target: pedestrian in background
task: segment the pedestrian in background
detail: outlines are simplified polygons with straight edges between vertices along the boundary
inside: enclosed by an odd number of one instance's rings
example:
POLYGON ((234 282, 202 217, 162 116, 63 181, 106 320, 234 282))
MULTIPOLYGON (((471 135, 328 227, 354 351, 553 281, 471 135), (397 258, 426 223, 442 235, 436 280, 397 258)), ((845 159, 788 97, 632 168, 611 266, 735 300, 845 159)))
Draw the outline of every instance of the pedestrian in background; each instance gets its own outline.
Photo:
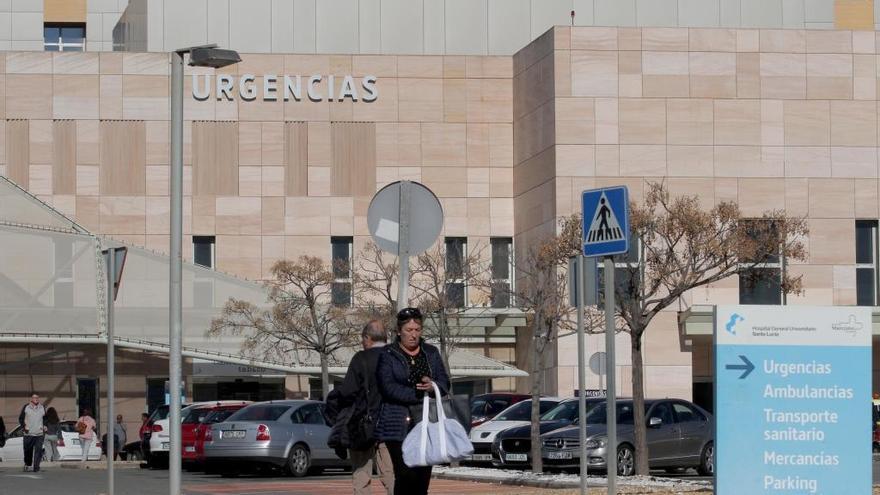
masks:
POLYGON ((376 371, 379 358, 387 341, 387 333, 381 320, 373 319, 362 328, 361 342, 363 350, 356 353, 351 360, 343 382, 339 388, 340 406, 351 408, 349 426, 351 446, 349 453, 353 470, 353 486, 355 495, 368 495, 372 493, 370 488, 374 463, 376 466, 382 483, 388 495, 394 494, 394 473, 390 455, 386 445, 375 440, 373 431, 381 402, 381 398, 376 381, 376 371))
POLYGON ((423 316, 418 308, 405 308, 397 314, 397 336, 393 343, 383 348, 378 361, 376 378, 382 398, 375 438, 386 443, 392 460, 395 478, 394 495, 427 495, 429 488, 432 470, 432 466, 408 467, 403 460, 402 443, 414 423, 410 416, 410 407, 421 404, 425 393, 433 394, 432 380, 444 395, 449 389, 449 378, 438 349, 421 339, 423 316))
POLYGON ((123 420, 123 415, 117 415, 115 424, 114 425, 114 460, 120 457, 120 452, 127 442, 127 430, 123 420))
POLYGON ((46 412, 43 406, 40 402, 39 395, 35 393, 31 395, 31 399, 23 408, 20 414, 19 422, 23 429, 25 435, 23 439, 24 459, 24 471, 28 471, 39 472, 42 458, 42 449, 44 438, 44 417, 46 412))
POLYGON ((49 461, 52 462, 60 460, 60 455, 58 449, 58 439, 61 434, 60 427, 60 419, 54 407, 49 407, 44 418, 45 434, 45 438, 43 444, 43 449, 47 452, 49 461))
POLYGON ((96 423, 94 419, 91 415, 91 409, 86 407, 82 409, 81 416, 77 419, 76 429, 79 436, 80 443, 82 450, 82 456, 81 463, 84 464, 88 459, 88 454, 91 447, 95 441, 95 431, 96 423))

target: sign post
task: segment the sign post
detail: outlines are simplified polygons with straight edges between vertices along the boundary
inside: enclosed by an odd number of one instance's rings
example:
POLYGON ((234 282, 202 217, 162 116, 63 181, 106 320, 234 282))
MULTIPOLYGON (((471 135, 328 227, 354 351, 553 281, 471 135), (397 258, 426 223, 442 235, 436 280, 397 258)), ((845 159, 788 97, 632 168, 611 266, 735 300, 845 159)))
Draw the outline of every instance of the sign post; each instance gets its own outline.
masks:
MULTIPOLYGON (((582 248, 583 255, 589 257, 604 257, 604 275, 606 363, 607 450, 606 459, 608 494, 616 494, 617 458, 615 330, 615 288, 613 255, 625 253, 629 250, 629 217, 628 192, 625 185, 584 191, 582 195, 582 248)), ((584 374, 584 365, 582 340, 584 331, 582 324, 578 324, 579 354, 579 376, 584 374)), ((581 493, 586 495, 586 482, 587 470, 584 456, 581 454, 581 493)), ((579 427, 580 445, 586 445, 586 426, 582 418, 579 427)), ((585 394, 579 394, 579 406, 581 412, 585 409, 585 394)))
POLYGON ((872 474, 871 437, 871 381, 872 317, 870 307, 748 306, 717 306, 715 313, 715 455, 713 466, 716 494, 827 493, 850 495, 871 493, 872 474))
POLYGON ((113 495, 115 489, 114 470, 114 453, 115 445, 113 436, 115 415, 114 407, 115 397, 115 377, 114 304, 120 287, 122 274, 127 253, 127 247, 111 248, 102 251, 106 273, 106 321, 107 355, 106 361, 107 373, 107 391, 108 405, 106 438, 108 495, 113 495))
POLYGON ((397 310, 405 309, 408 305, 409 257, 423 252, 434 243, 442 228, 443 222, 443 212, 439 201, 430 189, 419 183, 411 181, 399 181, 388 184, 375 194, 369 205, 367 219, 368 227, 374 241, 381 250, 398 256, 399 264, 397 310), (410 219, 419 219, 412 223, 410 219))

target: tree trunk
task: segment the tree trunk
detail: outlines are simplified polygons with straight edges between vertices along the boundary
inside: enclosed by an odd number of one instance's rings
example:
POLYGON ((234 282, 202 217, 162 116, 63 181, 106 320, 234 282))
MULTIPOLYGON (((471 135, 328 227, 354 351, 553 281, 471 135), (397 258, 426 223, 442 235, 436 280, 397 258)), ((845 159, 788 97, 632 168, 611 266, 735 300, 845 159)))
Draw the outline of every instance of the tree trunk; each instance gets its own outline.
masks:
POLYGON ((440 327, 440 351, 442 360, 450 379, 450 387, 449 391, 451 396, 452 388, 452 381, 451 368, 449 362, 449 342, 448 344, 449 334, 448 319, 444 311, 441 310, 439 319, 440 327))
POLYGON ((531 447, 530 446, 532 471, 536 473, 543 473, 543 464, 541 455, 540 434, 540 401, 542 384, 543 350, 544 345, 539 345, 539 324, 536 323, 534 330, 534 358, 531 372, 532 376, 531 397, 532 395, 530 423, 531 421, 531 431, 530 435, 531 447))
POLYGON ((635 475, 649 475, 649 469, 645 411, 644 372, 641 337, 638 332, 631 330, 632 387, 633 397, 633 407, 635 451, 635 475))
POLYGON ((329 372, 328 358, 327 355, 322 353, 320 356, 321 376, 322 396, 321 400, 325 400, 330 391, 329 372))

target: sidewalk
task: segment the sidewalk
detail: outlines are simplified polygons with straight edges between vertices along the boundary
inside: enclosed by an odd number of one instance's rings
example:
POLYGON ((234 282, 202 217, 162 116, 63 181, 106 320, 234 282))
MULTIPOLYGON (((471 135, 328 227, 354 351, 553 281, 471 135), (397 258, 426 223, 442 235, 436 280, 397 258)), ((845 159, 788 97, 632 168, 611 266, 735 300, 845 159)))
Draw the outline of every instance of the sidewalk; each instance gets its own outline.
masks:
MULTIPOLYGON (((45 468, 58 467, 65 469, 107 470, 107 464, 106 460, 101 460, 99 461, 88 461, 84 463, 80 461, 46 462, 41 463, 41 469, 45 468)), ((142 461, 114 461, 114 469, 126 469, 139 468, 142 461)))
MULTIPOLYGON (((538 474, 527 471, 495 469, 471 467, 460 467, 456 468, 436 466, 433 471, 433 478, 467 481, 475 481, 507 485, 557 489, 580 488, 580 475, 543 473, 538 474)), ((712 492, 712 482, 708 481, 664 478, 648 476, 633 476, 631 477, 618 477, 617 484, 619 488, 631 488, 643 493, 649 493, 654 490, 673 491, 677 493, 696 492, 712 492)), ((607 479, 602 476, 588 476, 588 487, 607 487, 607 479)))

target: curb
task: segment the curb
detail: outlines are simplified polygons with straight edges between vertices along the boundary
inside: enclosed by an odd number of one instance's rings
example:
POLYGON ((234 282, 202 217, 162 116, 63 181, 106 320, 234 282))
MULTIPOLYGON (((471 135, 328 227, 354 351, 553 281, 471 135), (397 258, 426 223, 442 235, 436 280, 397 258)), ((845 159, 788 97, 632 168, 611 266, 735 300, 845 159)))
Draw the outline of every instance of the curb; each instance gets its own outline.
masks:
MULTIPOLYGON (((102 461, 93 461, 83 464, 78 461, 71 461, 73 462, 61 464, 60 467, 63 469, 97 470, 107 470, 107 463, 102 461)), ((118 461, 114 463, 114 469, 131 469, 140 468, 141 461, 118 461)))
MULTIPOLYGON (((433 474, 434 478, 458 481, 469 481, 511 486, 523 486, 533 488, 560 489, 576 489, 580 487, 580 479, 560 479, 550 475, 544 477, 534 475, 530 473, 510 472, 508 476, 494 476, 486 477, 477 472, 462 473, 449 468, 443 468, 433 474)), ((618 479, 618 487, 641 487, 655 489, 671 489, 681 492, 707 490, 712 490, 712 484, 689 481, 676 482, 670 479, 658 479, 653 483, 654 477, 644 477, 633 483, 628 483, 624 480, 618 479)), ((602 487, 607 486, 607 479, 597 476, 588 478, 589 487, 602 487)), ((489 470, 498 475, 498 470, 489 470)))

